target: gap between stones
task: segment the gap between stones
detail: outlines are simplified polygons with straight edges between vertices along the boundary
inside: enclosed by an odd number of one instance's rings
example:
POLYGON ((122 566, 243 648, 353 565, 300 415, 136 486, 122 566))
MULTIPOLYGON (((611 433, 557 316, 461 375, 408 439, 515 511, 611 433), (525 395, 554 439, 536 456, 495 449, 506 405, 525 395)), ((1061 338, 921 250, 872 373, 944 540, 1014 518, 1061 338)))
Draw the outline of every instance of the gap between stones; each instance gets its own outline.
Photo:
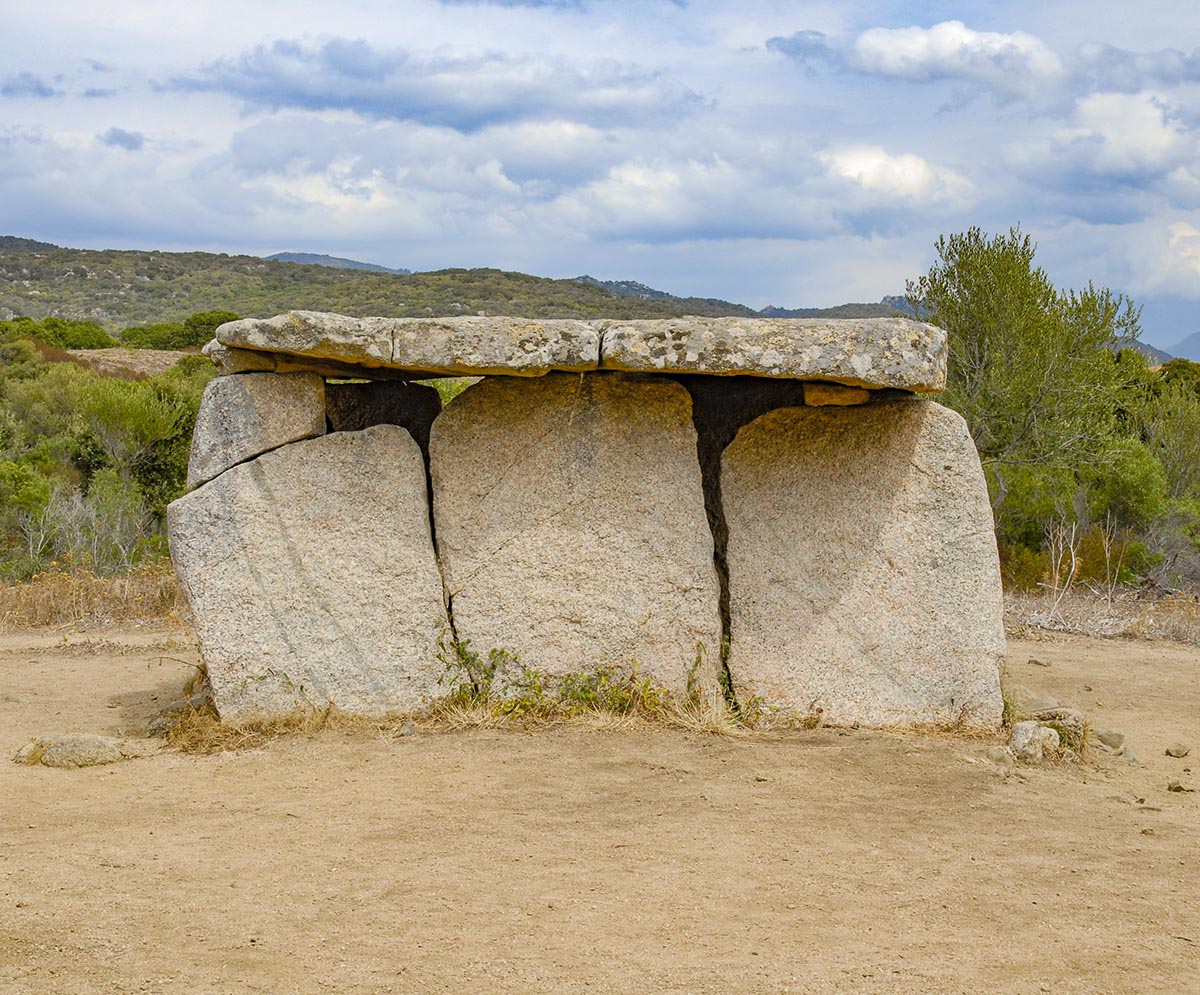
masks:
POLYGON ((731 645, 731 609, 728 561, 728 528, 723 505, 720 470, 722 454, 741 428, 761 415, 780 407, 804 405, 804 387, 802 381, 776 380, 748 376, 679 375, 669 376, 687 389, 692 401, 692 417, 697 436, 697 453, 700 466, 706 515, 713 539, 714 563, 719 585, 719 611, 721 624, 720 679, 728 705, 736 713, 740 708, 729 665, 731 645))

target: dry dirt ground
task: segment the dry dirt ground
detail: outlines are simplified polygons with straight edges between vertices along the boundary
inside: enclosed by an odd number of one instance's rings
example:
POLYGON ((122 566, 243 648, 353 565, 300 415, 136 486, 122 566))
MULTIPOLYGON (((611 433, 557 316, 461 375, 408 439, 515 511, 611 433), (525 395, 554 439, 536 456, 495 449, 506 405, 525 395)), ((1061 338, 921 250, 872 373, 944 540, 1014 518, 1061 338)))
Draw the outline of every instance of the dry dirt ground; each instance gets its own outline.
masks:
POLYGON ((0 993, 105 993, 579 993, 583 992, 908 993, 1200 993, 1200 794, 1167 793, 1169 779, 1200 788, 1200 650, 1177 644, 1063 637, 1010 643, 1009 680, 1082 706, 1097 725, 1125 731, 1140 764, 1109 761, 1002 772, 978 741, 944 736, 827 730, 732 740, 644 725, 608 732, 575 724, 542 731, 419 731, 405 739, 339 732, 277 740, 262 748, 202 757, 164 751, 116 765, 73 771, 17 766, 6 759, 35 733, 137 729, 183 685, 195 657, 184 633, 131 628, 75 633, 38 631, 0 636, 0 993), (1171 740, 1190 741, 1194 753, 1182 761, 1164 755, 1171 740))

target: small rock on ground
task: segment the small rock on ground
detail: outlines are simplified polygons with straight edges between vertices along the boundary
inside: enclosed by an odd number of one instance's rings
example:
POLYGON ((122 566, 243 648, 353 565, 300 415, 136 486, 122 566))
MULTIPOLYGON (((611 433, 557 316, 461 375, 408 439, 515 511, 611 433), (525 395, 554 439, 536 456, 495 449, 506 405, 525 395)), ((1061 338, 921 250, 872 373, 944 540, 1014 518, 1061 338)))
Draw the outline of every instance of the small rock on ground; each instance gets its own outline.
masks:
POLYGON ((92 734, 50 734, 32 740, 18 751, 14 758, 15 762, 27 765, 38 765, 63 769, 70 769, 107 764, 130 758, 136 754, 129 744, 120 739, 92 734))
POLYGON ((1035 721, 1024 721, 1013 724, 1009 746, 1017 760, 1033 764, 1042 762, 1047 751, 1054 751, 1059 748, 1061 741, 1056 731, 1035 721))
POLYGON ((1111 750, 1116 751, 1120 750, 1124 744, 1125 738, 1123 734, 1117 731, 1109 730, 1096 730, 1094 733, 1095 738, 1103 745, 1111 750))
POLYGON ((1185 758, 1190 752, 1190 746, 1179 742, 1176 742, 1169 745, 1165 751, 1167 756, 1175 758, 1185 758))

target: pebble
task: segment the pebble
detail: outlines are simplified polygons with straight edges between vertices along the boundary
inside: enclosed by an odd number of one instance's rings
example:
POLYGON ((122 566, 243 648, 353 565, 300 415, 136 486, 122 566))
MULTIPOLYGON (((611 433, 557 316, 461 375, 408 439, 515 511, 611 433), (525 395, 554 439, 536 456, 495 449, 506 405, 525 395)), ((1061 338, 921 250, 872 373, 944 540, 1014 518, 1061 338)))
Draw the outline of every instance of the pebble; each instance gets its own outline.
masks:
POLYGON ((1096 739, 1102 744, 1112 750, 1116 751, 1121 749, 1124 744, 1125 738, 1123 734, 1117 731, 1111 730, 1095 730, 1093 734, 1096 739))
POLYGON ((1043 667, 1050 667, 1051 663, 1047 661, 1043 661, 1035 658, 1031 658, 1027 661, 1029 665, 1043 667))
POLYGON ((1173 758, 1184 758, 1190 753, 1190 747, 1180 742, 1176 742, 1167 746, 1166 751, 1166 755, 1173 758))
POLYGON ((15 763, 69 769, 107 764, 120 761, 132 755, 128 745, 121 739, 91 734, 55 733, 33 739, 20 750, 14 758, 15 763))

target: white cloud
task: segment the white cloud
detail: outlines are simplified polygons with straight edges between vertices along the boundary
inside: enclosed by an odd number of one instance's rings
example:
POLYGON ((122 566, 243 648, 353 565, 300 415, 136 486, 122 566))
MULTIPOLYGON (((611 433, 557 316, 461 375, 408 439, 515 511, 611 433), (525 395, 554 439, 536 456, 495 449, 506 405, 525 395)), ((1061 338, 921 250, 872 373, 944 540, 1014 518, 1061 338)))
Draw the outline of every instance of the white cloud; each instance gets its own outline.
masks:
POLYGON ((1060 144, 1090 146, 1092 167, 1100 171, 1120 173, 1155 171, 1174 161, 1184 147, 1184 132, 1180 125, 1168 119, 1165 105, 1160 95, 1148 92, 1135 94, 1099 93, 1088 95, 1077 102, 1074 126, 1059 131, 1057 137, 1060 144))
POLYGON ((931 28, 910 27, 897 29, 873 28, 858 35, 846 59, 851 67, 863 72, 912 80, 961 79, 985 84, 999 91, 1028 97, 1036 95, 1047 86, 1056 82, 1065 74, 1065 68, 1059 55, 1034 36, 1019 31, 1007 34, 972 30, 959 20, 941 22, 931 28))
POLYGON ((864 190, 889 198, 900 198, 917 201, 937 199, 956 199, 971 191, 970 181, 960 174, 948 168, 934 166, 921 157, 911 153, 893 155, 878 146, 855 146, 824 154, 820 157, 831 175, 851 182, 864 190))

